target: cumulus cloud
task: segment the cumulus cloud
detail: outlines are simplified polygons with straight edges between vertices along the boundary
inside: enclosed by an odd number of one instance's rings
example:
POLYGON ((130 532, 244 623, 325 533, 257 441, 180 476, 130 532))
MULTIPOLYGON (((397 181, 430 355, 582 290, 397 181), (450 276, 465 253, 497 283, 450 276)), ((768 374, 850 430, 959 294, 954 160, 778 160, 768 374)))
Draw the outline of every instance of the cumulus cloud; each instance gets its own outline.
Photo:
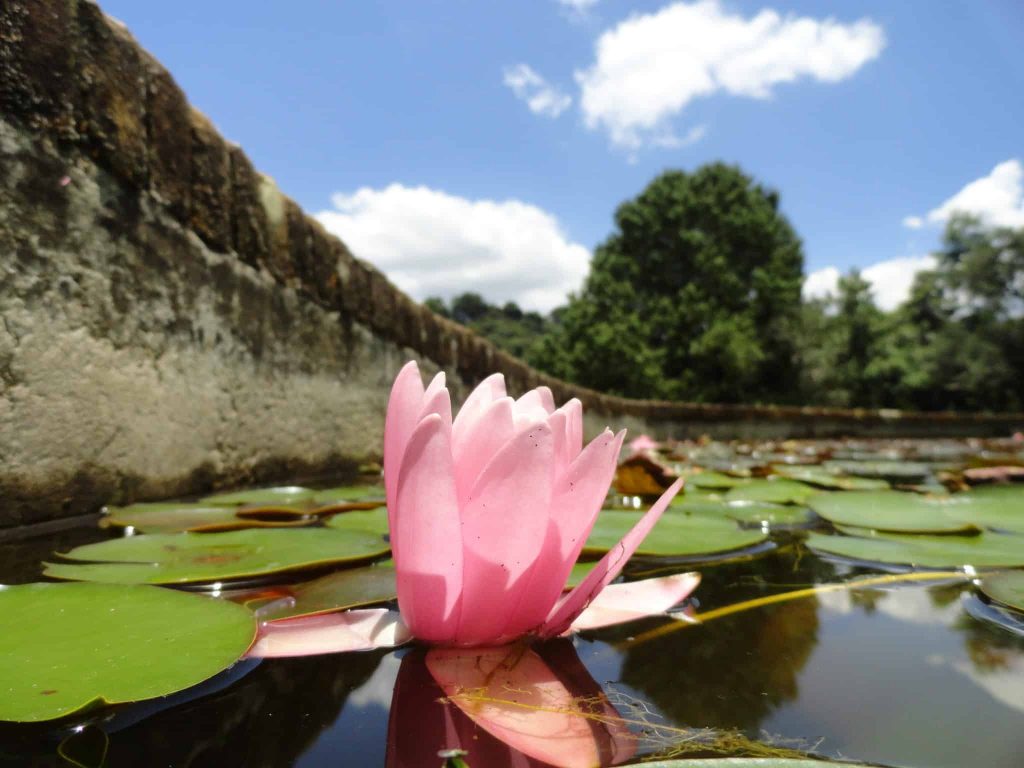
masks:
POLYGON ((916 216, 907 216, 903 222, 905 226, 916 229, 923 225, 925 220, 930 224, 944 224, 953 213, 959 212, 973 214, 989 225, 1017 228, 1024 227, 1024 167, 1018 159, 1010 159, 995 166, 988 175, 970 182, 954 195, 928 213, 924 219, 916 216))
MULTIPOLYGON (((878 307, 886 311, 894 309, 908 298, 915 277, 918 272, 934 268, 936 263, 933 256, 895 258, 875 263, 861 270, 861 277, 871 284, 872 295, 878 307)), ((804 281, 803 294, 805 300, 822 299, 836 296, 840 272, 836 267, 832 266, 809 273, 804 281)))
POLYGON ((725 11, 717 0, 703 0, 695 3, 675 2, 653 13, 634 15, 603 33, 596 43, 595 60, 588 69, 575 73, 581 89, 581 106, 587 126, 606 130, 614 144, 635 149, 648 143, 650 138, 664 133, 667 126, 693 99, 718 92, 758 99, 771 98, 774 86, 802 79, 831 83, 845 79, 880 54, 886 43, 882 28, 867 18, 846 25, 834 20, 780 15, 769 8, 751 17, 725 11))
POLYGON ((579 13, 584 13, 597 4, 598 0, 556 0, 560 5, 572 11, 579 13))
POLYGON ((573 98, 550 84, 527 64, 521 63, 505 69, 503 77, 504 84, 509 87, 518 98, 526 103, 531 112, 548 117, 556 118, 571 105, 573 98))
POLYGON ((337 194, 332 197, 333 209, 317 213, 317 219, 329 230, 341 237, 357 256, 374 264, 402 289, 418 300, 431 296, 449 298, 465 291, 476 291, 495 304, 513 300, 522 307, 546 312, 565 302, 568 292, 578 289, 589 268, 590 250, 568 238, 554 216, 535 206, 516 200, 497 201, 468 199, 424 186, 412 187, 394 184, 381 189, 364 187, 351 194, 337 194))

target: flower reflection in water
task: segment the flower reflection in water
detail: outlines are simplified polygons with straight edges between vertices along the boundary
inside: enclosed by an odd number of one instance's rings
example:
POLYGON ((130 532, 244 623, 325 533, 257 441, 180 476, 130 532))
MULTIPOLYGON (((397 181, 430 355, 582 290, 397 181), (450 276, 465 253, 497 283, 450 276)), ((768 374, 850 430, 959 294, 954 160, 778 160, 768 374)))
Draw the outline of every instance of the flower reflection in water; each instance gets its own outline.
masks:
POLYGON ((560 640, 533 645, 519 644, 491 648, 414 650, 403 658, 394 691, 389 721, 386 765, 390 768, 413 768, 440 763, 439 752, 455 749, 464 750, 470 766, 587 766, 620 764, 633 756, 637 741, 596 681, 586 671, 570 641, 560 640))

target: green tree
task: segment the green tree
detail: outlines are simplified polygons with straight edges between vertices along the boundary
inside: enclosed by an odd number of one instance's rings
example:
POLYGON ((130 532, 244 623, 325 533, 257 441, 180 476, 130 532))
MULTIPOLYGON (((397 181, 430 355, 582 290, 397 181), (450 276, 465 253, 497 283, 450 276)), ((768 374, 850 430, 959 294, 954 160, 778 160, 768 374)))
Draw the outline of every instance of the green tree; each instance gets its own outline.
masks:
POLYGON ((722 402, 798 400, 796 339, 799 320, 803 259, 800 241, 779 208, 778 194, 759 185, 737 167, 715 163, 692 172, 670 171, 656 177, 638 197, 622 204, 615 213, 616 231, 596 249, 589 275, 580 293, 572 297, 554 330, 530 361, 540 367, 595 389, 631 396, 722 402))

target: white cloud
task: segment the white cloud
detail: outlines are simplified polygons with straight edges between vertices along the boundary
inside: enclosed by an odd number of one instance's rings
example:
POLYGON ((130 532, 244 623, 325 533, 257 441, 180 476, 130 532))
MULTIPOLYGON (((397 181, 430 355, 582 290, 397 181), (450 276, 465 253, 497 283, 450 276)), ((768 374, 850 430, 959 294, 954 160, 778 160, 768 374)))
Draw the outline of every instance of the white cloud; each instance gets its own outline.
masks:
POLYGON ((578 289, 589 268, 590 250, 568 239, 555 217, 535 206, 519 201, 471 200, 423 186, 415 187, 393 184, 382 189, 362 188, 351 194, 337 194, 332 197, 333 209, 317 213, 317 219, 328 229, 342 238, 357 256, 374 264, 407 293, 420 300, 433 295, 449 298, 465 291, 476 291, 494 304, 514 300, 523 308, 547 311, 563 303, 569 292, 578 289))
MULTIPOLYGON (((871 285, 872 295, 878 307, 886 311, 894 309, 908 298, 916 274, 920 271, 935 268, 935 259, 931 256, 896 258, 875 263, 861 270, 861 276, 871 285)), ((804 282, 803 293, 805 300, 829 298, 836 295, 840 271, 833 265, 808 274, 804 282)))
POLYGON ((504 70, 503 81, 519 99, 525 102, 533 113, 553 118, 557 117, 571 105, 572 97, 551 85, 528 65, 521 63, 504 70))
POLYGON ((830 266, 810 273, 806 276, 803 286, 802 293, 805 300, 826 299, 836 294, 840 272, 836 267, 830 266))
POLYGON ((918 216, 906 216, 902 222, 904 226, 910 229, 921 229, 924 225, 924 220, 918 216))
POLYGON ((595 61, 588 69, 575 73, 581 88, 581 104, 587 127, 606 129, 613 143, 635 150, 666 129, 667 124, 694 99, 721 91, 734 95, 762 99, 771 97, 774 86, 804 78, 833 83, 853 75, 862 66, 879 55, 885 44, 883 28, 866 18, 847 25, 831 19, 783 16, 768 8, 749 18, 725 11, 717 0, 703 0, 695 3, 675 2, 652 14, 635 14, 602 34, 596 44, 595 61))
MULTIPOLYGON (((929 224, 943 224, 955 211, 976 215, 987 224, 1016 228, 1024 227, 1024 167, 1018 159, 1010 159, 995 166, 989 175, 968 183, 958 192, 927 214, 926 219, 929 224)), ((921 217, 909 216, 904 219, 904 226, 915 228, 923 224, 921 217)))

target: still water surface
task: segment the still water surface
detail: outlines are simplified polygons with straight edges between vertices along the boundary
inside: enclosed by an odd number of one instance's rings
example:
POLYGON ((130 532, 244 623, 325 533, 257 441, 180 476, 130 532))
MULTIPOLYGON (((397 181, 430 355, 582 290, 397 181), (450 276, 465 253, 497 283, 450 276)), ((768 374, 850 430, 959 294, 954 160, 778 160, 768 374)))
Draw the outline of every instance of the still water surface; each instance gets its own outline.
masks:
MULTIPOLYGON (((691 745, 688 756, 717 755, 737 742, 730 734, 832 757, 896 766, 1017 768, 1024 757, 1024 638, 1009 629, 973 618, 967 609, 977 600, 968 584, 932 583, 829 593, 757 608, 659 634, 650 631, 665 625, 662 619, 591 633, 573 641, 580 661, 626 717, 651 724, 641 752, 684 742, 691 745)), ((105 766, 319 766, 407 764, 410 741, 430 741, 415 713, 431 709, 439 690, 401 708, 392 696, 403 661, 414 676, 417 650, 251 662, 218 681, 223 689, 152 714, 137 712, 110 736, 105 766)), ((828 561, 796 544, 750 561, 701 567, 705 579, 695 595, 701 610, 879 571, 828 561)), ((0 584, 41 580, 39 562, 51 553, 107 535, 92 529, 0 545, 0 584)), ((57 754, 52 726, 0 728, 0 765, 71 766, 57 754)), ((430 755, 445 744, 441 733, 417 754, 430 755)))

